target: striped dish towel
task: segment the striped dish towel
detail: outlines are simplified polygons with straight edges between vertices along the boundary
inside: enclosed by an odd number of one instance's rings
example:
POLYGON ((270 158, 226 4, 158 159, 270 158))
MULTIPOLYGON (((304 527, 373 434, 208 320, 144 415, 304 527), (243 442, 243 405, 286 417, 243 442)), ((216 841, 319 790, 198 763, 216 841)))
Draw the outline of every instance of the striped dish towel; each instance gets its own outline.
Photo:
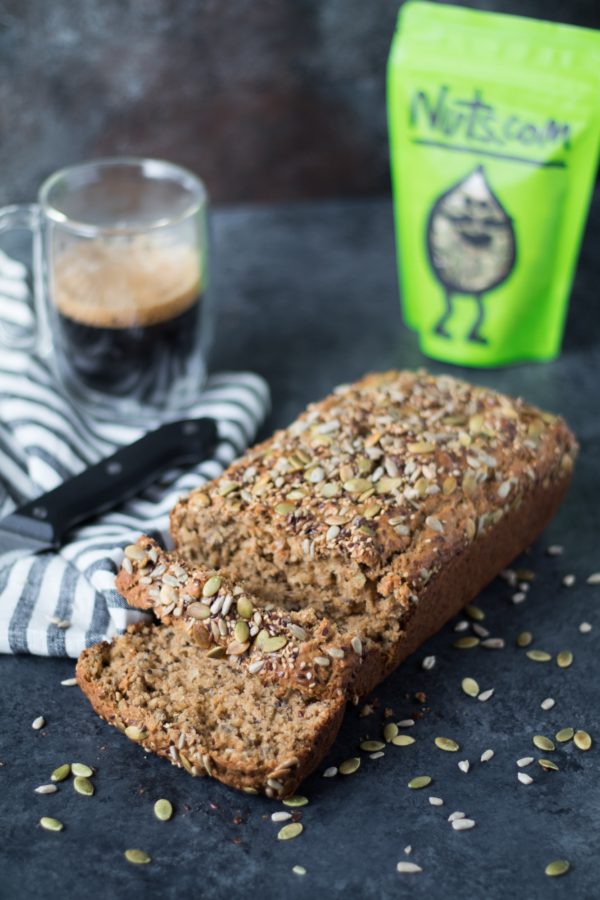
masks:
MULTIPOLYGON (((169 512, 179 498, 207 480, 214 478, 253 440, 269 406, 269 390, 263 379, 252 373, 222 373, 211 375, 196 404, 186 410, 185 416, 211 416, 217 420, 220 438, 212 457, 191 469, 166 471, 157 483, 118 508, 77 529, 61 551, 15 557, 0 556, 0 652, 76 657, 87 645, 113 636, 146 614, 130 609, 114 589, 114 578, 122 557, 122 548, 144 532, 167 544, 169 512)), ((0 516, 8 515, 15 507, 57 486, 64 480, 160 425, 159 421, 146 421, 143 425, 101 422, 82 417, 58 388, 44 363, 30 353, 31 337, 34 326, 26 268, 0 252, 0 516)))

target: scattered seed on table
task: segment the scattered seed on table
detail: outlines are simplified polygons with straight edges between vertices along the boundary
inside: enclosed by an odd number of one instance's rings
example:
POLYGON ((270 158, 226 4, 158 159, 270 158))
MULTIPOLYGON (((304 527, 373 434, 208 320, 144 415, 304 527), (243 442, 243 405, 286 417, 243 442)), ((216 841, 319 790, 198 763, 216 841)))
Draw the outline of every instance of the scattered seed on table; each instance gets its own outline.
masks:
POLYGON ((365 740, 359 744, 361 750, 372 753, 381 750, 386 746, 384 742, 373 740, 365 740))
POLYGON ((502 649, 505 647, 505 643, 504 639, 500 638, 496 638, 492 637, 486 639, 481 642, 481 646, 487 649, 502 649))
POLYGON ((457 632, 461 632, 467 630, 469 627, 469 622, 465 620, 460 620, 454 627, 454 631, 457 632))
POLYGON ((546 771, 552 770, 553 771, 559 771, 559 768, 557 764, 550 760, 542 758, 538 759, 538 764, 546 771))
POLYGON ((453 643, 453 647, 459 649, 472 649, 480 644, 480 638, 473 636, 467 636, 460 638, 453 643))
POLYGON ((393 738, 391 743, 396 746, 407 746, 411 745, 415 743, 415 738, 409 735, 401 734, 393 738))
POLYGON ((58 788, 55 784, 45 784, 41 785, 34 789, 34 792, 41 795, 51 794, 57 792, 58 788))
POLYGON ((469 618, 475 621, 479 622, 485 620, 485 614, 483 610, 475 605, 469 604, 463 609, 469 618))
POLYGON ((32 725, 33 730, 39 730, 43 728, 46 724, 45 720, 43 716, 39 716, 33 720, 32 725))
POLYGON ((432 670, 435 666, 436 662, 436 658, 433 654, 425 657, 422 661, 422 668, 427 671, 432 670))
POLYGON ((397 871, 402 874, 410 874, 422 872, 422 868, 415 863, 407 861, 401 861, 397 863, 397 871))
POLYGON ((421 789, 428 786, 432 781, 432 777, 425 775, 421 776, 417 776, 410 780, 407 785, 411 789, 421 789))
POLYGON ((71 763, 71 771, 74 776, 79 776, 88 778, 93 776, 94 770, 89 766, 85 764, 81 763, 71 763))
POLYGON ((466 774, 469 772, 470 768, 470 764, 469 760, 463 760, 459 761, 458 766, 461 771, 466 774))
POLYGON ((590 735, 586 732, 582 730, 575 731, 574 742, 578 749, 585 751, 589 750, 592 745, 592 739, 590 735))
POLYGON ((353 757, 342 762, 339 766, 339 770, 340 774, 345 775, 350 775, 354 773, 359 769, 361 762, 360 758, 356 757, 353 757))
POLYGON ((76 686, 77 684, 77 679, 73 677, 72 678, 68 678, 63 680, 59 683, 63 686, 76 686))
POLYGON ((404 853, 407 855, 410 855, 412 851, 412 847, 411 845, 407 845, 404 849, 404 853))
POLYGON ((540 705, 543 710, 547 711, 553 708, 555 704, 555 700, 552 698, 545 698, 540 705))
POLYGON ((570 868, 570 864, 567 860, 561 859, 550 862, 545 868, 545 874, 550 877, 560 876, 568 872, 570 868))
POLYGON ((546 751, 553 751, 556 749, 554 743, 551 739, 544 735, 534 735, 532 739, 534 745, 539 749, 546 751))
POLYGON ((138 849, 129 849, 125 851, 124 855, 127 861, 134 864, 147 864, 151 862, 151 857, 146 853, 142 850, 138 849))
POLYGON ((562 555, 564 551, 564 547, 561 545, 551 545, 546 548, 546 553, 548 556, 555 557, 562 555))
POLYGON ((461 818, 455 819, 452 823, 452 828, 457 831, 471 830, 475 826, 476 822, 469 818, 461 818))
POLYGON ((466 818, 466 814, 462 811, 455 811, 448 816, 448 822, 452 823, 454 821, 458 819, 466 818))
POLYGON ((323 773, 323 777, 329 778, 334 777, 336 776, 338 771, 337 767, 333 766, 326 768, 324 772, 323 773))
MULTIPOLYGON (((289 807, 297 808, 298 807, 302 807, 308 804, 309 802, 308 798, 302 795, 294 795, 290 797, 283 800, 282 801, 283 804, 289 807)), ((360 765, 360 759, 359 762, 360 765)))
POLYGON ((307 871, 306 868, 300 865, 294 865, 292 869, 292 872, 297 875, 302 876, 306 875, 307 871))
POLYGON ((460 748, 459 744, 451 738, 443 737, 436 737, 434 741, 435 745, 440 749, 449 752, 457 752, 460 748))
POLYGON ((592 626, 590 623, 584 621, 584 622, 580 623, 579 628, 579 632, 582 634, 587 634, 591 632, 592 630, 592 626))
POLYGON ((533 661, 538 662, 549 662, 552 658, 551 654, 547 652, 542 650, 533 649, 527 651, 526 656, 533 661))
POLYGON ((479 694, 480 690, 479 685, 475 679, 468 677, 464 677, 461 683, 461 686, 464 693, 471 697, 475 697, 479 694))
POLYGON ((574 574, 566 574, 562 579, 562 584, 566 587, 570 587, 575 584, 576 578, 574 574))
POLYGON ((556 740, 561 743, 569 741, 573 738, 575 732, 572 727, 567 727, 558 731, 555 736, 556 740))
POLYGON ((92 783, 88 778, 81 776, 76 776, 73 781, 74 790, 78 793, 84 796, 92 796, 94 793, 94 787, 92 783))
MULTIPOLYGON (((154 803, 153 811, 156 818, 161 821, 166 821, 170 820, 173 814, 173 808, 171 802, 164 798, 160 798, 154 803)), ((290 818, 291 814, 285 814, 290 818)))
POLYGON ((571 651, 563 650, 558 653, 556 661, 558 666, 562 668, 566 668, 571 666, 573 661, 573 654, 571 651))
POLYGON ((368 755, 371 760, 375 760, 381 758, 385 756, 385 753, 382 751, 377 751, 368 755))
POLYGON ((276 823, 281 822, 287 821, 292 818, 292 814, 288 812, 284 811, 276 811, 271 816, 271 820, 276 823))
POLYGON ((492 759, 494 755, 494 751, 490 749, 486 749, 482 754, 480 760, 482 762, 486 762, 492 759))
POLYGON ((46 830, 57 832, 63 830, 64 826, 60 820, 50 817, 42 817, 39 821, 40 826, 46 830))
POLYGON ((402 727, 409 727, 414 726, 415 722, 415 720, 410 718, 408 719, 404 719, 398 722, 397 724, 399 728, 402 727))
POLYGON ((60 782, 65 780, 69 776, 71 769, 70 764, 63 764, 55 769, 51 774, 51 782, 60 782))
POLYGON ((489 637, 490 633, 488 629, 484 627, 477 623, 472 623, 472 629, 475 634, 481 638, 487 639, 489 637))
POLYGON ((428 799, 430 804, 434 806, 442 806, 444 802, 442 798, 435 796, 430 796, 428 799))
POLYGON ((533 778, 525 772, 518 772, 518 779, 521 784, 529 785, 533 783, 533 778))
POLYGON ((478 696, 477 700, 484 702, 488 700, 492 697, 494 693, 494 689, 492 688, 481 692, 478 696))
POLYGON ((299 822, 294 822, 288 824, 281 828, 277 835, 277 840, 290 840, 300 835, 303 831, 303 825, 299 822))
POLYGON ((530 757, 524 757, 517 760, 517 766, 521 768, 528 766, 534 761, 534 757, 528 756, 530 757))
POLYGON ((586 582, 589 585, 600 585, 600 572, 595 572, 597 573, 593 573, 587 577, 586 582))
POLYGON ((533 637, 531 633, 527 631, 522 631, 524 632, 519 633, 516 639, 517 646, 522 647, 527 647, 532 643, 533 637))
POLYGON ((383 730, 383 735, 386 742, 391 742, 398 733, 398 724, 391 722, 386 724, 383 730))
POLYGON ((518 605, 526 601, 527 596, 525 591, 519 591, 512 595, 512 600, 513 604, 518 605))

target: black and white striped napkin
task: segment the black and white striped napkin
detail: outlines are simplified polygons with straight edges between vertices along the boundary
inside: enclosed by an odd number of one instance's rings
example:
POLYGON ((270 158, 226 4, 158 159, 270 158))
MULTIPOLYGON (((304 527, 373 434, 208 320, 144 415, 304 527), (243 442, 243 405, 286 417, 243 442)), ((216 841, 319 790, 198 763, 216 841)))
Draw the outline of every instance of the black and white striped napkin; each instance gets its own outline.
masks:
MULTIPOLYGON (((87 645, 113 636, 146 614, 130 609, 114 589, 114 577, 122 557, 122 548, 144 531, 167 543, 169 512, 179 497, 217 475, 253 440, 269 406, 269 390, 263 379, 253 373, 222 373, 211 375, 197 402, 185 412, 189 417, 209 415, 218 421, 219 441, 212 458, 191 469, 165 472, 158 483, 120 507, 75 530, 69 543, 56 553, 0 558, 0 652, 76 657, 87 645)), ((46 365, 28 350, 34 325, 26 269, 19 263, 0 253, 0 516, 8 515, 15 507, 51 489, 69 477, 158 426, 158 420, 140 425, 94 421, 75 409, 55 383, 46 365)))

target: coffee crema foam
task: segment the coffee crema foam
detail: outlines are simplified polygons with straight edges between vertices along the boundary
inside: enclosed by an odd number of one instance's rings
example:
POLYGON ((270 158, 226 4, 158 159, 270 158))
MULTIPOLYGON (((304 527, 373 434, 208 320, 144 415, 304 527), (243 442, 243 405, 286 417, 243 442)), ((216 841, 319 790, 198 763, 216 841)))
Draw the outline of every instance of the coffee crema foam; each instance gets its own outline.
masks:
POLYGON ((182 243, 170 245, 160 244, 147 238, 139 238, 123 243, 113 243, 98 239, 73 245, 55 258, 52 288, 54 304, 62 315, 82 324, 102 328, 127 328, 160 324, 184 313, 198 300, 201 288, 201 280, 197 250, 182 243))

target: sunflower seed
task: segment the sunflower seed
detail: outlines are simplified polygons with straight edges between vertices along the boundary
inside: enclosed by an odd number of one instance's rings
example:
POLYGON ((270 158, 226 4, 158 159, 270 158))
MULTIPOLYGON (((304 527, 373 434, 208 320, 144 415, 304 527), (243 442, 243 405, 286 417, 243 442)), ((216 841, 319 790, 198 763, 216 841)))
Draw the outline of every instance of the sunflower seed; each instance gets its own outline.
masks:
POLYGON ((430 796, 428 799, 430 804, 434 806, 442 806, 444 802, 442 798, 434 796, 430 796))
POLYGON ((490 749, 488 749, 483 752, 480 759, 481 762, 486 762, 492 759, 494 755, 494 751, 490 749))
POLYGON ((161 821, 166 821, 170 820, 173 814, 173 807, 169 800, 162 798, 155 802, 153 809, 154 814, 157 819, 161 821))
POLYGON ((89 766, 85 764, 79 763, 72 763, 71 766, 71 773, 75 776, 79 776, 88 778, 94 775, 94 770, 89 766))
POLYGON ((467 817, 465 813, 461 811, 456 811, 452 813, 451 813, 448 818, 448 822, 452 823, 453 821, 467 817))
POLYGON ((558 742, 565 742, 570 741, 573 737, 575 733, 573 727, 567 727, 560 730, 556 733, 555 738, 558 742))
POLYGON ((519 782, 523 784, 528 785, 533 783, 533 778, 525 772, 518 772, 518 778, 519 782))
POLYGON ((560 876, 568 872, 570 868, 570 864, 567 860, 561 859, 550 862, 545 868, 545 874, 550 877, 555 877, 560 876))
POLYGON ((391 743, 396 746, 407 746, 411 745, 415 743, 415 739, 411 736, 403 734, 399 734, 392 739, 391 743))
POLYGON ((512 595, 512 600, 513 604, 518 605, 526 601, 526 592, 518 591, 512 595))
POLYGON ((297 875, 302 876, 306 875, 307 871, 306 868, 300 865, 294 865, 292 868, 292 872, 297 875))
POLYGON ((600 572, 595 572, 597 573, 593 573, 587 577, 586 582, 589 585, 600 585, 600 572))
POLYGON ((308 805, 309 801, 307 797, 302 795, 294 795, 290 797, 283 800, 282 803, 287 806, 295 808, 302 807, 308 805))
POLYGON ((334 777, 336 776, 338 771, 337 767, 333 766, 327 768, 326 769, 323 773, 323 777, 328 777, 326 778, 334 777))
POLYGON ((43 728, 46 724, 45 720, 42 715, 37 717, 37 718, 33 720, 32 724, 32 728, 35 730, 39 730, 43 728))
POLYGON ((459 761, 458 766, 461 771, 466 774, 469 772, 470 768, 470 764, 469 760, 461 760, 463 761, 459 761))
POLYGON ((415 863, 406 861, 401 861, 397 863, 397 871, 402 874, 409 874, 423 872, 422 868, 415 863))
POLYGON ((573 654, 569 651, 563 650, 558 653, 556 661, 558 666, 562 668, 570 667, 573 661, 573 654))
POLYGON ((524 757, 517 760, 517 766, 521 768, 525 767, 529 765, 534 761, 534 757, 524 757))
POLYGON ((284 826, 278 833, 277 838, 279 840, 287 840, 292 839, 300 835, 303 831, 303 825, 299 822, 294 822, 284 826))
POLYGON ((522 647, 527 647, 532 643, 533 637, 531 633, 527 631, 523 631, 517 636, 516 641, 517 646, 522 647))
POLYGON ((586 732, 582 730, 575 731, 574 742, 578 749, 585 751, 590 750, 592 743, 592 739, 590 735, 586 732))
POLYGON ((383 731, 383 735, 386 742, 391 742, 398 734, 398 724, 391 722, 385 725, 383 731))
POLYGON ((133 864, 147 864, 151 862, 151 857, 143 851, 139 849, 129 849, 125 851, 124 855, 127 861, 133 864))
POLYGON ((397 724, 399 728, 402 727, 410 727, 414 726, 415 722, 414 719, 402 719, 404 720, 400 720, 397 724))
POLYGON ((554 557, 562 555, 564 551, 564 547, 560 545, 549 545, 546 550, 546 554, 549 556, 554 557))
POLYGON ((505 643, 504 639, 500 638, 489 638, 482 641, 481 646, 487 649, 502 649, 505 647, 505 643))
POLYGON ((562 579, 562 584, 566 587, 570 587, 575 584, 576 578, 574 574, 566 574, 562 579))
POLYGON ((457 831, 471 830, 476 825, 475 821, 469 818, 462 818, 452 821, 452 828, 457 831))
POLYGON ((526 652, 526 656, 533 661, 540 662, 549 662, 552 658, 551 654, 547 653, 546 651, 533 649, 526 652))
POLYGON ((70 764, 63 764, 55 769, 51 774, 51 782, 60 782, 65 780, 69 776, 71 769, 70 764))
POLYGON ((367 752, 375 752, 380 750, 385 747, 385 743, 379 741, 371 740, 362 741, 359 748, 367 752))
POLYGON ((427 671, 432 670, 436 663, 436 657, 433 655, 427 656, 423 659, 422 664, 422 668, 427 671))
POLYGON ((431 783, 432 779, 430 776, 419 776, 415 777, 409 781, 407 786, 411 789, 421 789, 428 786, 431 783))
POLYGON ((94 787, 89 778, 81 776, 76 776, 73 781, 74 790, 78 793, 85 796, 92 796, 94 793, 94 787))
POLYGON ((44 784, 34 789, 34 792, 41 795, 51 794, 57 792, 58 788, 55 784, 44 784))
POLYGON ((544 770, 548 770, 559 771, 559 768, 557 764, 550 760, 542 758, 538 759, 538 763, 544 770))
POLYGON ((360 758, 356 757, 353 757, 342 762, 339 766, 339 770, 340 774, 347 775, 353 774, 359 769, 361 762, 360 758))
POLYGON ((587 633, 591 632, 592 628, 591 624, 587 622, 582 622, 579 626, 579 632, 583 634, 587 634, 587 633))
POLYGON ((480 641, 479 637, 471 636, 466 636, 461 638, 460 638, 453 643, 453 647, 460 649, 470 649, 475 647, 479 645, 480 641))
POLYGON ((436 737, 434 741, 435 744, 439 749, 450 752, 457 752, 460 748, 458 743, 452 739, 445 737, 436 737))
POLYGON ((467 630, 469 626, 469 622, 465 620, 460 620, 454 627, 454 631, 457 632, 461 632, 467 630))
POLYGON ((56 819, 51 817, 42 817, 39 821, 40 826, 46 830, 58 832, 58 831, 62 831, 64 827, 63 823, 56 819))
POLYGON ((77 679, 74 677, 70 678, 69 678, 61 680, 60 684, 63 686, 76 686, 77 684, 77 679))
POLYGON ((492 697, 494 693, 494 689, 493 688, 482 692, 478 695, 478 700, 484 702, 488 700, 492 697))
POLYGON ((471 697, 476 697, 479 693, 480 689, 477 681, 469 677, 464 677, 461 683, 461 687, 464 693, 471 697))
POLYGON ((487 639, 490 634, 489 630, 476 622, 472 623, 472 629, 475 634, 481 638, 487 639))
POLYGON ((545 698, 540 705, 543 710, 547 711, 554 707, 556 701, 552 698, 545 698))
POLYGON ((543 735, 535 735, 532 740, 534 745, 539 749, 546 751, 553 751, 556 749, 553 741, 547 737, 543 735))

